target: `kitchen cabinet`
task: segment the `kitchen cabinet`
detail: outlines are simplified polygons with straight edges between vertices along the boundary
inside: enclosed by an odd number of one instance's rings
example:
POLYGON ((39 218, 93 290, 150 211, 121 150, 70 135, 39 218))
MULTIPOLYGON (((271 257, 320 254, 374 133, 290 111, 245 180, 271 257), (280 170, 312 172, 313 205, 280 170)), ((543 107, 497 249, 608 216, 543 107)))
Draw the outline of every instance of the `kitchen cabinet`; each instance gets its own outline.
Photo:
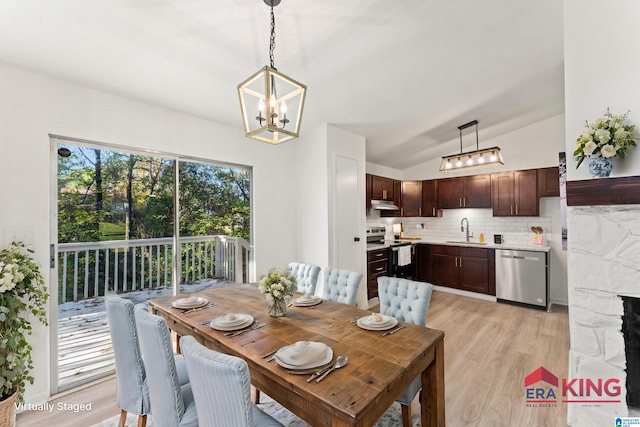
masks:
MULTIPOLYGON (((431 284, 473 292, 495 295, 495 250, 491 249, 442 245, 430 245, 429 268, 430 272, 428 276, 431 284)), ((424 267, 416 267, 418 271, 424 267)))
POLYGON ((426 180, 422 182, 422 204, 421 217, 441 217, 441 211, 439 210, 437 189, 438 185, 438 180, 426 180))
POLYGON ((538 169, 538 193, 539 197, 560 197, 560 191, 559 167, 551 167, 547 168, 542 168, 538 169))
POLYGON ((377 277, 388 275, 389 267, 389 261, 388 256, 389 250, 386 248, 381 249, 371 250, 367 252, 367 298, 370 299, 378 296, 377 277))
POLYGON ((539 200, 537 188, 537 170, 526 170, 498 173, 491 174, 493 216, 539 216, 539 200))
POLYGON ((373 175, 371 177, 371 200, 379 200, 394 201, 394 179, 373 175))
POLYGON ((482 174, 469 176, 442 179, 438 180, 437 191, 438 206, 442 209, 463 208, 491 208, 491 174, 482 174))
POLYGON ((431 245, 425 244, 416 244, 413 248, 414 252, 413 273, 413 277, 418 281, 430 282, 430 249, 431 245))
POLYGON ((399 217, 403 215, 401 214, 402 210, 401 206, 402 200, 402 181, 398 180, 392 180, 393 184, 392 189, 393 187, 393 195, 392 199, 393 204, 400 208, 397 210, 387 210, 381 211, 381 217, 399 217))
POLYGON ((401 198, 400 202, 401 212, 400 216, 407 217, 417 217, 422 216, 422 181, 401 181, 401 198))

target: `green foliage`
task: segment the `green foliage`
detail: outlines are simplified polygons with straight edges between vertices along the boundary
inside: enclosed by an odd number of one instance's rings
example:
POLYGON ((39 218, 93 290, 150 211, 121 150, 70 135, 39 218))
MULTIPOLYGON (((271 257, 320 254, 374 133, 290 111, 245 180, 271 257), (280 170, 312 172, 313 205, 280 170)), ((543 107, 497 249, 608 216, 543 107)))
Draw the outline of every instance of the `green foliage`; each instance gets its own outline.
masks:
POLYGON ((26 382, 33 384, 34 380, 29 371, 33 368, 31 354, 32 348, 25 338, 33 333, 31 323, 26 316, 31 315, 38 321, 47 325, 46 306, 48 295, 40 269, 31 256, 32 251, 25 248, 24 244, 13 242, 8 247, 0 252, 0 400, 7 398, 17 391, 23 392, 26 382))

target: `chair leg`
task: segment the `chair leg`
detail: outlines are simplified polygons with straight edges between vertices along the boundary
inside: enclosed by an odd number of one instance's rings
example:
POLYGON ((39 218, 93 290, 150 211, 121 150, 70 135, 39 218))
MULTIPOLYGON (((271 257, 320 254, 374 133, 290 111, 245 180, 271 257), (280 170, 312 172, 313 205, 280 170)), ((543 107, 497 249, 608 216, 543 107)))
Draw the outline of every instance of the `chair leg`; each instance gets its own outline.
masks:
POLYGON ((147 421, 147 415, 139 415, 138 418, 138 422, 137 427, 146 427, 147 421))
POLYGON ((120 419, 119 420, 118 427, 124 427, 125 425, 127 415, 127 411, 123 409, 121 409, 120 419))
POLYGON ((408 405, 401 404, 402 414, 402 423, 403 427, 411 427, 412 423, 411 416, 411 407, 412 406, 408 405))
POLYGON ((255 404, 259 404, 260 402, 260 390, 259 390, 256 388, 254 388, 253 399, 253 403, 255 404))

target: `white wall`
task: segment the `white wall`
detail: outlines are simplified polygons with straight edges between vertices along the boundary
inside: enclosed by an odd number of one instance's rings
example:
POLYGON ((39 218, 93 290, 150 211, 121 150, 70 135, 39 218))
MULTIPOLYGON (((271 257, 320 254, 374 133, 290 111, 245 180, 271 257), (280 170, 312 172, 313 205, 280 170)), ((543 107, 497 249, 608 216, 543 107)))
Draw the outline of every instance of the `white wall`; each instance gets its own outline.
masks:
MULTIPOLYGON (((636 125, 636 136, 640 135, 640 58, 635 47, 640 39, 640 2, 633 0, 565 0, 565 97, 567 174, 568 180, 591 179, 586 161, 576 170, 576 162, 571 155, 575 149, 575 140, 583 130, 586 119, 590 122, 602 116, 609 107, 612 114, 622 114, 630 110, 628 117, 630 122, 636 125)), ((640 175, 640 147, 632 148, 624 159, 614 158, 612 177, 640 175)))
MULTIPOLYGON (((272 266, 284 266, 297 255, 295 233, 292 227, 297 217, 296 189, 294 172, 295 142, 274 146, 244 138, 239 116, 238 126, 233 128, 165 109, 152 106, 0 64, 0 183, 0 245, 4 245, 18 231, 31 237, 36 258, 47 278, 51 211, 51 169, 49 133, 101 142, 253 166, 253 239, 258 277, 272 266)), ((42 402, 49 396, 49 357, 49 330, 36 325, 32 341, 33 347, 35 384, 27 388, 26 402, 42 402)), ((56 294, 54 282, 50 287, 51 293, 56 294)), ((54 300, 50 306, 50 312, 56 309, 54 300)))

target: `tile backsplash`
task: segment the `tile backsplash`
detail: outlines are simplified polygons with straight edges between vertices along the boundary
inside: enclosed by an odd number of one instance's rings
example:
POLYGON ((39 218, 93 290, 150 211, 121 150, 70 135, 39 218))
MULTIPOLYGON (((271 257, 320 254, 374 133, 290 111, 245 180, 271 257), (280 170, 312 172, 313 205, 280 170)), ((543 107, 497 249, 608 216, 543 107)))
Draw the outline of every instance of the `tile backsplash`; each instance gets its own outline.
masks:
POLYGON ((461 230, 461 220, 466 217, 469 223, 469 234, 473 234, 472 241, 477 241, 480 234, 484 234, 485 241, 493 243, 493 234, 503 234, 505 242, 515 244, 531 244, 534 234, 530 228, 534 226, 543 228, 545 240, 550 238, 554 231, 552 227, 553 222, 551 217, 494 217, 492 209, 444 209, 442 217, 436 218, 419 217, 403 218, 396 218, 380 217, 380 212, 372 210, 370 216, 367 216, 367 226, 385 226, 389 237, 393 236, 392 225, 402 223, 404 236, 418 237, 424 240, 464 240, 465 232, 461 230))

